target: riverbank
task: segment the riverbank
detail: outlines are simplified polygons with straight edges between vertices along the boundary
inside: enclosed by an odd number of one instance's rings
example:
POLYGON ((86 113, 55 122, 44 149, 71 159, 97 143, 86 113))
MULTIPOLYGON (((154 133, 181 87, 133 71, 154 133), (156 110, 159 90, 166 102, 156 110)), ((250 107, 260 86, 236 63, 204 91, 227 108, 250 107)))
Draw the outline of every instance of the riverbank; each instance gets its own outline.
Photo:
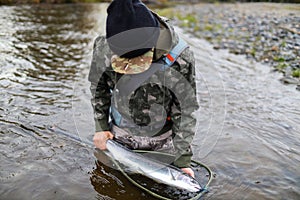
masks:
POLYGON ((297 84, 300 91, 300 5, 292 4, 256 3, 239 3, 235 4, 209 4, 181 5, 174 8, 169 8, 158 11, 159 13, 168 17, 175 19, 175 23, 179 25, 196 36, 208 40, 214 47, 214 49, 228 49, 230 53, 244 55, 249 59, 270 65, 274 71, 282 72, 284 76, 281 80, 283 83, 297 84))

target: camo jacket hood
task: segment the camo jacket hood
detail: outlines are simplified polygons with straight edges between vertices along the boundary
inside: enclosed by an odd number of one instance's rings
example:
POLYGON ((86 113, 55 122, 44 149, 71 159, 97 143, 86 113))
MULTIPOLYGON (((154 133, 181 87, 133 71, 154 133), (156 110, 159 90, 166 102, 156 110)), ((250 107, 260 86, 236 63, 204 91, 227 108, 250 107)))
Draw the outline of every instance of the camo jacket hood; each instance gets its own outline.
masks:
MULTIPOLYGON (((174 64, 169 68, 160 73, 156 73, 151 77, 151 81, 142 85, 131 94, 127 107, 128 111, 121 114, 123 116, 132 119, 134 123, 140 126, 148 126, 163 121, 166 114, 172 122, 173 141, 176 152, 177 160, 175 160, 174 165, 180 167, 189 167, 192 155, 191 146, 192 139, 195 133, 196 120, 194 113, 198 108, 196 96, 195 71, 194 57, 192 52, 187 48, 181 54, 174 64), (161 115, 157 115, 157 113, 165 113, 161 115)), ((113 54, 110 49, 106 41, 105 36, 100 36, 95 39, 93 50, 93 56, 88 79, 91 83, 90 89, 92 96, 91 102, 94 110, 94 115, 96 132, 105 131, 110 131, 109 120, 112 93, 117 83, 124 75, 116 72, 112 69, 110 60, 113 54)), ((158 62, 164 55, 178 43, 178 36, 167 20, 153 13, 157 18, 161 24, 161 33, 154 54, 154 62, 158 62)), ((129 130, 133 135, 148 136, 153 136, 148 133, 131 129, 133 130, 129 130)))

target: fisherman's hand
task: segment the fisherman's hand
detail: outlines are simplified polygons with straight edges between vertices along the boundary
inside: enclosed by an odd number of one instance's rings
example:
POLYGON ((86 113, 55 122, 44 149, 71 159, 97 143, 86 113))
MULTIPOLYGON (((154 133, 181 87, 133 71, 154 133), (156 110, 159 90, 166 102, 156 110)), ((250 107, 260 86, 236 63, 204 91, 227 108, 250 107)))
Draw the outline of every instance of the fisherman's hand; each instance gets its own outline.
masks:
POLYGON ((100 132, 96 132, 93 138, 94 144, 95 146, 101 150, 105 150, 106 148, 106 141, 109 139, 113 139, 113 134, 109 131, 102 131, 100 132))
POLYGON ((190 168, 181 168, 182 171, 194 178, 195 178, 194 171, 190 168))

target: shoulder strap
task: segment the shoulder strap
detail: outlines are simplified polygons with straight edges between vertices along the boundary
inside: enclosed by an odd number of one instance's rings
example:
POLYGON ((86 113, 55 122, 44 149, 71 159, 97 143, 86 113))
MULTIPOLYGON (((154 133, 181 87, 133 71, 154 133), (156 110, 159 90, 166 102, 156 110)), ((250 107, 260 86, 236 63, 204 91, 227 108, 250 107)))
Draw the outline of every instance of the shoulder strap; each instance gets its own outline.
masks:
POLYGON ((187 43, 181 38, 179 36, 179 40, 177 44, 163 59, 165 62, 167 64, 163 66, 166 68, 162 69, 163 70, 173 65, 173 64, 184 50, 188 47, 187 43))
POLYGON ((182 39, 179 36, 179 40, 176 46, 166 55, 162 58, 165 64, 161 65, 157 64, 152 64, 150 68, 146 71, 142 73, 139 74, 127 75, 130 76, 130 80, 125 83, 118 84, 117 88, 118 88, 119 91, 121 96, 126 96, 137 89, 144 82, 148 79, 156 72, 159 70, 164 70, 172 66, 177 59, 180 55, 188 46, 186 42, 182 39))

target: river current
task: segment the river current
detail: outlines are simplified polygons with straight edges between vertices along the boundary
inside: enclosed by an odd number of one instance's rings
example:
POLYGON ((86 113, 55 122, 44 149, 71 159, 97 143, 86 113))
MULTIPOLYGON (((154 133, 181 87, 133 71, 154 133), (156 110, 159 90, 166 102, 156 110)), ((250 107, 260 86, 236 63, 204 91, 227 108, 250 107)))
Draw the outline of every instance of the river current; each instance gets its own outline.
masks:
MULTIPOLYGON (((104 34, 104 29, 107 4, 68 4, 64 5, 40 5, 0 6, 0 128, 1 138, 0 199, 149 199, 153 198, 131 185, 121 174, 111 172, 104 166, 96 162, 93 150, 62 136, 49 131, 47 127, 54 126, 62 130, 79 135, 82 139, 89 139, 93 136, 94 127, 89 88, 87 77, 91 60, 94 39, 99 35, 104 34)), ((197 91, 200 108, 197 112, 198 121, 196 134, 193 143, 194 158, 210 166, 215 174, 209 193, 203 199, 300 199, 300 93, 292 86, 283 84, 278 80, 282 75, 272 72, 268 66, 246 60, 243 56, 232 55, 225 51, 216 51, 205 41, 189 35, 178 29, 182 36, 190 45, 195 54, 197 74, 197 91)))

